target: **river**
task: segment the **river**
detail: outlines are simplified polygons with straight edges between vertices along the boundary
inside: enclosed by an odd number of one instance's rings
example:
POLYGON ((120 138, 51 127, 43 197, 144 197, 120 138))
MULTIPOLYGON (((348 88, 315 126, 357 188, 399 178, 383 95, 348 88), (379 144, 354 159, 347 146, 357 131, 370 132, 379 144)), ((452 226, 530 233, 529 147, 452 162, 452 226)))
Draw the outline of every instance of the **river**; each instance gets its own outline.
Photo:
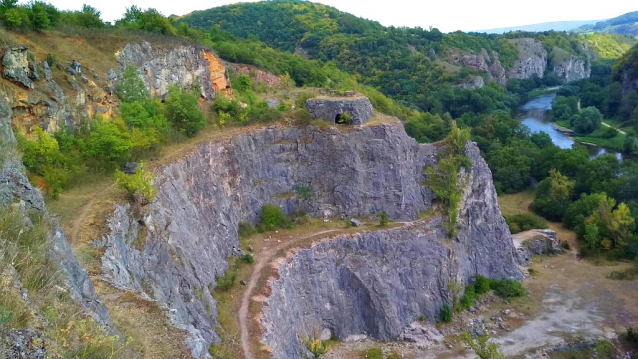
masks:
MULTIPOLYGON (((529 101, 521 107, 522 112, 519 117, 523 124, 530 129, 532 133, 544 132, 548 134, 556 146, 566 149, 571 148, 575 141, 567 135, 555 129, 552 122, 547 118, 552 107, 552 102, 557 95, 553 93, 539 96, 529 101)), ((586 145, 589 151, 591 159, 605 154, 614 154, 620 160, 622 160, 622 154, 610 151, 594 145, 586 145)))

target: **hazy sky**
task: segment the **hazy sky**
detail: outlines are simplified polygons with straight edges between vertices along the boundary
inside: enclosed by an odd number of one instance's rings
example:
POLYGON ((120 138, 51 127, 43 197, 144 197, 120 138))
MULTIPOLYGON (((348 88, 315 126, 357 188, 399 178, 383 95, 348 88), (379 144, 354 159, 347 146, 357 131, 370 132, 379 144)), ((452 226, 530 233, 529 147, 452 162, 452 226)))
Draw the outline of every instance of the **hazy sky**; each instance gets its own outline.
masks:
MULTIPOLYGON (((362 17, 378 21, 383 25, 434 27, 444 32, 459 30, 465 31, 522 25, 544 22, 570 20, 594 20, 614 17, 627 12, 638 10, 638 2, 631 0, 539 0, 532 2, 517 0, 430 0, 426 1, 412 0, 319 0, 318 2, 336 7, 340 10, 362 17)), ((102 18, 107 21, 112 21, 121 17, 126 8, 135 5, 143 8, 154 7, 165 15, 183 15, 195 10, 201 10, 237 2, 225 0, 63 0, 49 0, 57 7, 63 9, 78 9, 85 3, 95 7, 102 12, 102 18)))

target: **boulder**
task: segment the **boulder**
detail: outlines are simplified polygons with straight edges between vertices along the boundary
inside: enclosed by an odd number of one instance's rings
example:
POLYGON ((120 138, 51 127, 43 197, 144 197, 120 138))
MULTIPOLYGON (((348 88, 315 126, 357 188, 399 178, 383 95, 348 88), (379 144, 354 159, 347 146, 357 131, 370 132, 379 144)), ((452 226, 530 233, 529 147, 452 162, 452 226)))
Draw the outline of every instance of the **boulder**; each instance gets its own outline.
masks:
POLYGON ((136 173, 136 171, 138 164, 137 162, 128 162, 130 163, 126 163, 123 167, 123 172, 131 175, 136 173))
POLYGON ((268 104, 269 108, 274 108, 278 107, 281 103, 281 101, 275 98, 266 98, 265 101, 268 104))
POLYGON ((358 220, 354 218, 353 218, 351 219, 350 220, 350 224, 354 227, 359 227, 361 226, 361 222, 358 220))
POLYGON ((399 337, 400 340, 411 342, 414 342, 418 348, 423 349, 429 348, 431 345, 439 343, 444 340, 444 335, 435 327, 428 323, 414 322, 405 328, 403 332, 399 337))
POLYGON ((30 65, 28 58, 28 47, 24 46, 8 48, 5 52, 2 64, 3 66, 2 71, 3 77, 20 84, 29 89, 34 89, 34 84, 32 79, 38 76, 32 73, 36 66, 30 65))
POLYGON ((52 71, 48 63, 49 62, 44 61, 43 64, 43 68, 44 76, 46 80, 52 80, 52 71))
POLYGON ((373 114, 373 108, 368 98, 363 96, 357 96, 355 97, 319 97, 310 99, 306 101, 306 108, 313 118, 320 119, 332 124, 338 123, 343 123, 342 117, 344 113, 349 113, 352 117, 352 122, 349 124, 360 125, 366 122, 373 114))
POLYGON ((553 254, 563 253, 563 249, 560 247, 560 243, 555 231, 548 229, 532 229, 532 230, 521 232, 513 235, 513 242, 516 248, 517 260, 520 265, 528 265, 532 255, 553 254))

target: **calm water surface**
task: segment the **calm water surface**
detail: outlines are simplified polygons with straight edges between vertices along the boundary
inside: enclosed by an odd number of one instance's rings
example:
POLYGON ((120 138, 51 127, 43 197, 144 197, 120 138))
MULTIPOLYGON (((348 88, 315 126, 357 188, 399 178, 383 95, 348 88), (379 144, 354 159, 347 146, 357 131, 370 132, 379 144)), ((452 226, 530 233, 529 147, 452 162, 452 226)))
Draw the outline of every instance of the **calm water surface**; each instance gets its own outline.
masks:
MULTIPOLYGON (((524 125, 530 129, 532 133, 543 132, 548 134, 556 146, 566 149, 571 148, 575 141, 570 137, 559 131, 554 128, 553 124, 549 121, 548 116, 552 106, 552 102, 557 95, 553 93, 534 98, 521 107, 522 113, 519 117, 524 125)), ((622 159, 622 154, 609 151, 597 146, 589 145, 587 147, 592 158, 611 153, 615 155, 618 159, 622 159)))

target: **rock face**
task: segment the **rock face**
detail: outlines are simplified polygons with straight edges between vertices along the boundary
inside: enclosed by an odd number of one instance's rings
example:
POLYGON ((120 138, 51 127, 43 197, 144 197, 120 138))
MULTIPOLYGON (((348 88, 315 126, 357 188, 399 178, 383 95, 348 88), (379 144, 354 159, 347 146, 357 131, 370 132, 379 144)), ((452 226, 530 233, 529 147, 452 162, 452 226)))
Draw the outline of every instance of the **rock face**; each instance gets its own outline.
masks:
POLYGON ((558 76, 560 78, 568 82, 579 80, 590 77, 591 71, 588 60, 573 56, 569 56, 568 58, 558 64, 554 64, 554 71, 558 76))
MULTIPOLYGON (((273 202, 289 213, 300 209, 317 216, 342 214, 349 217, 370 215, 385 210, 391 218, 410 220, 431 207, 433 193, 422 185, 424 167, 436 165, 436 145, 419 145, 407 135, 400 124, 353 128, 344 134, 334 127, 323 132, 311 126, 304 128, 275 126, 225 140, 200 145, 192 155, 163 169, 156 174, 155 185, 158 189, 156 200, 141 212, 118 206, 109 223, 110 234, 97 242, 104 247, 103 270, 106 278, 117 286, 142 292, 169 307, 172 323, 190 332, 187 343, 196 358, 206 357, 209 343, 220 340, 214 330, 216 323, 216 304, 210 293, 216 285, 216 277, 222 275, 227 268, 226 258, 238 253, 238 223, 243 220, 256 222, 262 205, 273 202), (306 184, 314 193, 309 201, 294 194, 297 184, 306 184)), ((440 262, 441 266, 422 263, 428 274, 414 273, 414 283, 418 284, 427 279, 454 277, 464 281, 474 273, 515 277, 519 275, 513 263, 513 248, 507 227, 499 212, 489 170, 482 161, 471 169, 477 185, 467 195, 459 223, 465 223, 458 237, 464 242, 480 242, 483 247, 468 243, 461 257, 465 261, 462 265, 450 262, 451 252, 437 238, 443 235, 435 221, 429 229, 378 232, 373 235, 360 235, 360 247, 339 249, 347 256, 354 248, 381 257, 386 247, 400 257, 409 253, 409 248, 440 262), (378 247, 370 248, 370 241, 376 241, 378 247), (399 242, 409 247, 395 246, 399 242)), ((430 291, 438 295, 428 300, 420 294, 418 307, 433 318, 442 302, 444 290, 437 286, 430 291)), ((383 332, 391 337, 408 318, 401 313, 383 332)), ((481 161, 477 149, 471 146, 470 154, 473 161, 481 161)), ((416 291, 405 290, 405 299, 415 299, 416 291)), ((392 268, 400 268, 408 262, 392 263, 392 268)), ((339 329, 339 336, 347 332, 339 329)), ((438 283, 448 284, 442 278, 438 283)))
POLYGON ((516 249, 517 259, 520 265, 529 265, 532 255, 553 254, 563 253, 563 251, 561 247, 555 231, 547 229, 535 229, 522 232, 513 235, 513 241, 516 249))
POLYGON ((21 203, 20 207, 25 210, 41 212, 51 223, 50 239, 52 243, 51 257, 59 266, 64 276, 71 297, 80 304, 85 311, 91 315, 96 322, 109 327, 113 327, 106 308, 94 291, 93 285, 84 268, 79 265, 67 241, 65 234, 55 219, 48 216, 43 199, 39 191, 30 184, 24 173, 24 169, 15 148, 15 138, 11 129, 11 121, 12 113, 4 96, 0 93, 0 148, 3 161, 0 161, 0 206, 7 206, 13 203, 21 203))
POLYGON ((251 78, 252 81, 259 84, 263 84, 270 88, 276 88, 281 86, 281 78, 276 75, 251 65, 228 63, 226 63, 226 67, 232 69, 235 74, 242 74, 251 78))
POLYGON ((507 83, 507 79, 505 70, 502 66, 497 53, 494 51, 492 51, 492 62, 489 66, 488 81, 494 81, 501 86, 505 87, 507 83))
POLYGON ((338 97, 340 98, 325 97, 313 98, 306 101, 306 108, 313 118, 324 120, 332 124, 341 122, 341 115, 347 112, 353 117, 351 124, 360 125, 366 122, 373 115, 373 108, 368 98, 363 96, 357 97, 338 97))
POLYGON ((227 68, 222 60, 218 58, 209 51, 203 51, 203 55, 205 59, 209 62, 209 68, 210 76, 213 87, 216 92, 220 92, 224 93, 228 95, 232 95, 232 91, 228 72, 227 68))
POLYGON ((534 74, 542 78, 547 64, 547 51, 541 42, 535 39, 530 38, 510 39, 509 41, 518 48, 519 56, 517 60, 510 70, 509 73, 509 78, 526 79, 531 78, 534 74))
MULTIPOLYGON (((505 71, 498 57, 498 53, 494 51, 491 52, 491 57, 488 53, 487 50, 483 48, 479 54, 464 55, 456 54, 451 55, 451 62, 454 64, 461 64, 464 66, 486 73, 486 78, 488 82, 494 81, 501 86, 505 87, 507 83, 507 79, 505 71)), ((463 84, 465 88, 480 88, 479 83, 475 81, 470 83, 470 82, 463 84)))
POLYGON ((282 262, 278 268, 278 279, 271 281, 271 294, 264 307, 261 323, 265 332, 263 341, 271 348, 274 358, 303 357, 305 350, 300 340, 327 327, 339 339, 346 340, 350 337, 368 336, 381 340, 397 339, 403 335, 412 322, 423 314, 431 321, 437 320, 442 305, 453 301, 447 284, 453 281, 466 285, 474 274, 479 274, 493 278, 520 278, 509 230, 500 213, 490 172, 474 144, 468 144, 466 152, 473 163, 471 169, 461 175, 467 183, 459 213, 458 235, 450 240, 442 227, 439 216, 424 224, 406 228, 343 236, 318 243, 310 248, 298 250, 295 255, 282 262))
POLYGON ((459 84, 458 86, 463 88, 474 89, 481 88, 485 85, 483 77, 479 76, 475 76, 471 81, 469 81, 459 84))
POLYGON ((28 47, 24 46, 9 48, 5 51, 2 63, 2 73, 4 77, 29 89, 33 89, 34 85, 33 80, 37 80, 39 77, 37 73, 37 67, 34 61, 28 59, 28 47))
POLYGON ((121 73, 129 65, 135 66, 143 79, 146 86, 152 94, 163 98, 167 96, 169 87, 173 84, 188 90, 197 83, 201 88, 201 96, 208 101, 216 98, 210 71, 210 62, 206 59, 203 51, 192 46, 177 46, 169 49, 161 48, 154 48, 147 42, 141 43, 128 43, 119 54, 117 62, 121 73))

